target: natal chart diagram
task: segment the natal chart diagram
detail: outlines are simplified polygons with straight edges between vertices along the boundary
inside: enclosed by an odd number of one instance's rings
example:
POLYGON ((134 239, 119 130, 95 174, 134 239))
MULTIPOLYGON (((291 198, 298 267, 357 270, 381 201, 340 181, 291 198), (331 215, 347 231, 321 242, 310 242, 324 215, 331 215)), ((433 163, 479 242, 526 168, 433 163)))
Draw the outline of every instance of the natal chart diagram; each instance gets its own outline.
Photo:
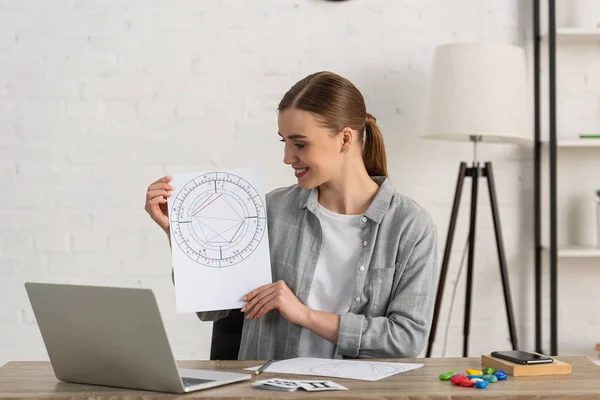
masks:
POLYGON ((239 308, 243 305, 241 298, 249 292, 272 281, 268 241, 266 206, 263 180, 261 174, 251 170, 237 170, 179 174, 173 176, 170 184, 175 188, 168 200, 172 256, 175 279, 177 307, 179 312, 207 311, 239 308))
POLYGON ((343 376, 364 377, 394 374, 405 371, 405 368, 393 364, 375 363, 371 363, 363 361, 357 362, 337 362, 334 361, 303 368, 303 372, 313 375, 328 376, 343 376))
MULTIPOLYGON (((292 374, 325 376, 329 377, 373 381, 380 380, 395 374, 407 372, 415 369, 423 367, 423 364, 409 363, 383 362, 374 362, 359 360, 351 360, 333 359, 329 360, 321 358, 297 357, 298 358, 287 359, 275 362, 267 368, 267 372, 292 374)), ((259 367, 252 367, 246 369, 255 370, 259 367)))
POLYGON ((237 264, 251 255, 264 238, 266 221, 265 208, 261 197, 253 186, 239 176, 229 173, 214 172, 198 176, 185 184, 175 198, 172 209, 172 229, 177 244, 190 259, 199 264, 209 267, 222 268, 237 264))

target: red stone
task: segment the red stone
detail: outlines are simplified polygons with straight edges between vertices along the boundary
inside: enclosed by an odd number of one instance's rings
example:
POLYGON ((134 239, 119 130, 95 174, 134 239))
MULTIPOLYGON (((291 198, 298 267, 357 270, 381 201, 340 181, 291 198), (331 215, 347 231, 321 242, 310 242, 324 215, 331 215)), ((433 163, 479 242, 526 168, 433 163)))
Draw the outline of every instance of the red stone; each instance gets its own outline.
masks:
POLYGON ((455 375, 450 379, 453 384, 458 385, 462 382, 465 381, 469 381, 468 377, 467 377, 463 375, 455 375))

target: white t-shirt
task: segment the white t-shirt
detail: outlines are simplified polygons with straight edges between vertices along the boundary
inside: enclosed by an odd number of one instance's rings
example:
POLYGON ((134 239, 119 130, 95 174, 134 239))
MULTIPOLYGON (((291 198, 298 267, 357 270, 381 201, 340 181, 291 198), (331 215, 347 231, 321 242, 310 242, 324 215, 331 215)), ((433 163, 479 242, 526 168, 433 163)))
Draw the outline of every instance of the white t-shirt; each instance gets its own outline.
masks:
MULTIPOLYGON (((323 241, 320 255, 315 268, 310 291, 306 304, 310 308, 340 315, 348 311, 350 307, 358 259, 361 249, 361 215, 347 215, 335 213, 325 208, 319 204, 316 214, 321 224, 323 241)), ((298 355, 300 357, 341 358, 335 351, 335 345, 304 327, 301 333, 298 355)))

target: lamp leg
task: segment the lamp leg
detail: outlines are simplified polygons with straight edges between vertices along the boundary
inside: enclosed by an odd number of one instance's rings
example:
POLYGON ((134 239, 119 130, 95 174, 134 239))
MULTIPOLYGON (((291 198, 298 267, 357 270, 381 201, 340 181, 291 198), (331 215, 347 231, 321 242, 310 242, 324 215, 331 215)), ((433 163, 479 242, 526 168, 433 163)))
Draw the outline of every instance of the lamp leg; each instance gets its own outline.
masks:
POLYGON ((426 356, 428 359, 431 355, 433 345, 435 338, 440 310, 443 297, 444 288, 453 241, 458 214, 463 185, 467 169, 465 162, 460 162, 459 171, 456 186, 447 237, 443 257, 437 291, 431 328, 428 340, 428 346, 426 352, 426 356))
POLYGON ((471 297, 472 299, 472 283, 474 263, 476 218, 477 212, 478 186, 478 180, 480 172, 479 162, 467 170, 472 179, 472 184, 469 231, 468 248, 468 263, 467 270, 466 293, 465 309, 463 325, 463 358, 468 356, 468 343, 470 331, 471 297))
POLYGON ((505 253, 500 221, 498 207, 497 197, 493 172, 492 162, 485 162, 484 173, 487 177, 490 200, 497 248, 504 295, 505 305, 510 335, 513 350, 518 350, 518 342, 514 319, 514 313, 512 304, 510 287, 505 253))

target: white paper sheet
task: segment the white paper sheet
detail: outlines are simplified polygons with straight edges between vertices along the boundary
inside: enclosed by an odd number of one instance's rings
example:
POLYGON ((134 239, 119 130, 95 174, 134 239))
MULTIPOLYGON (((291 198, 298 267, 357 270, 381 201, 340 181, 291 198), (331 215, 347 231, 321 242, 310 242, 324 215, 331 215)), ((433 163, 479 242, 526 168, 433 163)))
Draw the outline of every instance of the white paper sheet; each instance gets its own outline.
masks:
POLYGON ((177 309, 178 313, 240 308, 244 303, 241 299, 247 293, 261 286, 272 282, 268 238, 264 181, 259 172, 251 170, 233 170, 198 173, 174 174, 170 183, 175 188, 168 202, 177 309))
MULTIPOLYGON (((375 362, 352 360, 346 360, 299 357, 280 361, 272 363, 264 372, 322 376, 372 381, 376 381, 400 373, 405 372, 423 367, 423 364, 410 363, 375 362)), ((257 370, 260 366, 245 368, 248 370, 257 370)))

